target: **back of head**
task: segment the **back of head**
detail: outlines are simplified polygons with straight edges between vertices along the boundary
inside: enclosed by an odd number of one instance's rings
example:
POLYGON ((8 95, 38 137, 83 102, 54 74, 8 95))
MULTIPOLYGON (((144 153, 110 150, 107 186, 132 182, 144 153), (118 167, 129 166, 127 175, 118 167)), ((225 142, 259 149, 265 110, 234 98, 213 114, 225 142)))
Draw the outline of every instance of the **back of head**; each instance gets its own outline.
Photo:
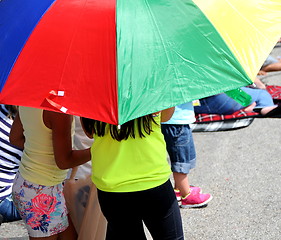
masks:
POLYGON ((136 138, 136 136, 141 137, 139 138, 145 137, 146 133, 148 136, 152 131, 153 133, 152 127, 152 123, 156 123, 154 119, 153 118, 152 114, 150 114, 127 122, 122 125, 119 127, 115 125, 109 124, 95 120, 86 118, 82 118, 82 120, 83 126, 86 132, 90 135, 96 134, 97 136, 101 137, 105 135, 105 130, 107 125, 109 125, 109 127, 110 133, 112 138, 118 141, 126 140, 130 137, 132 138, 136 138))

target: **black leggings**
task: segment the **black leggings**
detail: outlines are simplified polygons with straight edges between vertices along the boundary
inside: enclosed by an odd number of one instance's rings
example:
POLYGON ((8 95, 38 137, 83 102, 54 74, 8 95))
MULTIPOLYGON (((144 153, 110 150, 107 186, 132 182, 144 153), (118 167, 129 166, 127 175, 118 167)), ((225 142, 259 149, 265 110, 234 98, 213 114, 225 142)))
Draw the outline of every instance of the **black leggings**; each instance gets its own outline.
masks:
POLYGON ((170 181, 167 182, 157 187, 147 190, 135 192, 118 193, 112 192, 105 192, 98 189, 98 197, 102 211, 108 222, 106 239, 109 240, 142 240, 146 238, 143 226, 143 221, 151 234, 154 240, 180 240, 184 239, 180 212, 173 188, 170 181))

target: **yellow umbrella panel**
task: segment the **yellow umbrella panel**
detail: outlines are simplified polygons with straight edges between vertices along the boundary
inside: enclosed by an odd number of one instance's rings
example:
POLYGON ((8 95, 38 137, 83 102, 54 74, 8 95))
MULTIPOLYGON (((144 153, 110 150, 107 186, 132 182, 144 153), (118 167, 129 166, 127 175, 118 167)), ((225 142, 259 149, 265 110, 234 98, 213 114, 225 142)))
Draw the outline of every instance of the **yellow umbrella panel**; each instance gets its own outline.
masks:
POLYGON ((243 67, 251 80, 255 79, 257 73, 279 38, 281 37, 281 0, 248 0, 244 1, 238 0, 194 0, 194 2, 211 22, 233 53, 243 67))

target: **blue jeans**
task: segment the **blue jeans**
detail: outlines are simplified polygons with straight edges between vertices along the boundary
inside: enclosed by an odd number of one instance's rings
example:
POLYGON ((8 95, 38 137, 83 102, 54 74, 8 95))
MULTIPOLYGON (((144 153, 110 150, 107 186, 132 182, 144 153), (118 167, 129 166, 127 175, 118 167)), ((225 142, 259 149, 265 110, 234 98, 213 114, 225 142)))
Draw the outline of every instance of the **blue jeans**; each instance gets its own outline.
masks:
POLYGON ((143 226, 143 221, 154 240, 184 240, 180 210, 170 180, 157 187, 143 191, 131 192, 105 192, 98 189, 98 197, 101 209, 108 222, 106 240, 120 240, 118 239, 127 240, 145 240, 146 238, 143 226))
POLYGON ((10 222, 14 221, 21 220, 21 218, 12 200, 12 195, 10 194, 9 196, 4 199, 0 202, 0 214, 4 217, 4 221, 2 222, 10 222))
POLYGON ((165 139, 167 151, 170 157, 171 165, 172 172, 176 172, 185 174, 189 174, 190 169, 195 168, 196 162, 196 153, 193 139, 192 132, 188 124, 181 125, 183 124, 161 124, 161 129, 165 139))
MULTIPOLYGON (((246 108, 245 107, 241 105, 231 98, 229 97, 224 93, 220 94, 205 98, 201 99, 200 100, 200 105, 202 106, 195 106, 194 109, 195 113, 200 114, 204 113, 207 114, 215 114, 226 115, 231 114, 235 112, 244 108, 246 108)), ((274 106, 274 103, 271 96, 266 90, 260 89, 255 89, 247 87, 242 87, 241 89, 247 93, 252 97, 252 102, 250 103, 256 102, 256 107, 254 108, 262 108, 270 106, 274 106)))

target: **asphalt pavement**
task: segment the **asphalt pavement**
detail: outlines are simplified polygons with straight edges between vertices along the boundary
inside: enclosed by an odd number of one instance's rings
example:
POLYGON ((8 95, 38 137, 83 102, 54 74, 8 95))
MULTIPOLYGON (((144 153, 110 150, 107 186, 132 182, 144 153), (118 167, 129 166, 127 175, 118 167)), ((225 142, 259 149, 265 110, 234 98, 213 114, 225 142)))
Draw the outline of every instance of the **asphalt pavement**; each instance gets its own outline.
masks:
MULTIPOLYGON (((189 175, 190 183, 201 187, 204 192, 213 194, 213 199, 206 208, 190 209, 181 209, 184 227, 185 239, 192 240, 281 240, 281 202, 279 198, 281 194, 281 163, 280 159, 281 143, 281 119, 265 118, 256 118, 250 126, 237 130, 217 132, 193 133, 197 154, 197 166, 189 175)), ((10 223, 5 223, 0 226, 0 240, 28 240, 27 234, 22 221, 10 223)), ((269 73, 261 78, 267 85, 281 85, 281 71, 279 72, 269 73)), ((281 56, 281 43, 272 50, 272 56, 281 56)))

